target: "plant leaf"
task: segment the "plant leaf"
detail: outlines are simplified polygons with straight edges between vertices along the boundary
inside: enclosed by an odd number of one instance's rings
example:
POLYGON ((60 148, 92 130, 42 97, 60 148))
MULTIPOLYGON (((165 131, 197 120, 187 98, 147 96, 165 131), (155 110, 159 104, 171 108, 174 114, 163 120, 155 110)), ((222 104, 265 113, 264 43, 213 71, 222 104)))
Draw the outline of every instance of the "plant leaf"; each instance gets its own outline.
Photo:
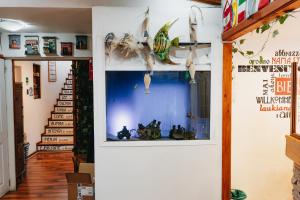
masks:
POLYGON ((260 28, 257 28, 256 31, 256 33, 259 33, 260 32, 260 28))
POLYGON ((266 30, 270 29, 270 25, 269 24, 265 24, 261 26, 261 33, 265 32, 266 30))
POLYGON ((239 42, 242 46, 243 43, 244 45, 245 39, 241 39, 239 42))
POLYGON ((284 24, 284 23, 288 17, 290 15, 286 14, 280 17, 279 18, 279 22, 280 24, 284 24))
POLYGON ((238 51, 238 49, 237 48, 233 48, 232 51, 233 53, 237 53, 238 51))
POLYGON ((252 51, 246 51, 246 54, 249 55, 253 55, 255 53, 252 51))
POLYGON ((274 30, 272 36, 274 39, 279 33, 279 31, 278 30, 274 30))
POLYGON ((253 66, 254 63, 254 60, 250 60, 250 62, 253 66))
POLYGON ((245 53, 241 51, 238 52, 243 56, 245 55, 245 53))

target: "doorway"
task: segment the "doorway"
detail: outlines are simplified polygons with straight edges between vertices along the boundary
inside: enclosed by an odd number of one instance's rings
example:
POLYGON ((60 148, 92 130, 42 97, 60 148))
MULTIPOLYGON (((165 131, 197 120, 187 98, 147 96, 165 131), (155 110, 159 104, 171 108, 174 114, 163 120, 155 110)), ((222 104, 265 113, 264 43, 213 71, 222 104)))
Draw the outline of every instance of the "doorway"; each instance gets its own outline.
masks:
POLYGON ((4 60, 0 58, 0 197, 4 194, 9 191, 9 173, 6 173, 9 171, 8 156, 8 138, 7 123, 6 106, 5 77, 5 73, 4 60))

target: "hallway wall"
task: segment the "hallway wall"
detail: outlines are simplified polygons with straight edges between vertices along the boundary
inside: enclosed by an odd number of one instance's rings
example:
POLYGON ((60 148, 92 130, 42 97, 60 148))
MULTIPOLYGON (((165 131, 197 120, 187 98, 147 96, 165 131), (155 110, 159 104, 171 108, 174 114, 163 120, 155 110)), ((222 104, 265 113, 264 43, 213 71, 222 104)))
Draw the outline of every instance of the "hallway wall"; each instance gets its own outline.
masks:
POLYGON ((24 131, 27 136, 27 140, 30 144, 29 153, 30 154, 36 151, 36 143, 41 140, 41 135, 44 131, 44 126, 47 125, 49 117, 57 98, 60 91, 63 86, 65 79, 70 71, 72 62, 70 61, 56 61, 57 78, 57 82, 48 82, 48 61, 40 61, 36 62, 28 61, 16 61, 15 64, 16 66, 20 66, 22 70, 23 94, 24 120, 24 131), (27 95, 27 89, 33 86, 33 63, 40 64, 41 68, 41 99, 35 99, 31 96, 27 95), (29 80, 30 83, 26 84, 26 76, 29 80))
MULTIPOLYGON (((274 38, 270 37, 265 49, 261 54, 264 60, 264 64, 260 64, 255 62, 254 66, 262 70, 259 72, 255 72, 254 67, 243 57, 238 53, 234 54, 233 59, 234 68, 233 73, 233 94, 232 117, 232 187, 244 190, 247 194, 249 200, 267 200, 271 199, 278 200, 288 200, 292 199, 292 187, 291 180, 293 167, 292 162, 285 155, 285 135, 290 133, 289 102, 278 102, 275 98, 290 99, 290 89, 289 85, 290 79, 290 65, 292 61, 299 61, 300 57, 299 50, 300 43, 299 38, 300 30, 292 27, 299 27, 300 23, 300 17, 299 13, 293 13, 295 17, 289 17, 283 25, 275 25, 272 30, 278 30, 279 34, 274 38), (285 52, 298 52, 298 55, 294 54, 289 55, 285 52), (242 67, 248 64, 250 71, 242 67), (287 70, 280 73, 281 67, 287 70), (261 98, 265 100, 260 102, 261 98)), ((245 50, 259 51, 267 37, 268 31, 263 34, 249 33, 244 37, 245 41, 242 47, 245 50)))

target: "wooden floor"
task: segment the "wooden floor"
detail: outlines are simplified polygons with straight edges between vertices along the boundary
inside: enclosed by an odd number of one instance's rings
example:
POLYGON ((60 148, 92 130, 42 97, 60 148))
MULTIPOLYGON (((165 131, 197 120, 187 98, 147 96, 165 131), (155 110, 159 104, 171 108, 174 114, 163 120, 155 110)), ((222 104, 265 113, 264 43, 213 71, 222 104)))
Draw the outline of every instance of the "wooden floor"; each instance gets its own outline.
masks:
POLYGON ((6 200, 10 199, 17 200, 67 200, 67 185, 65 175, 65 173, 71 172, 73 171, 72 152, 62 153, 50 153, 42 152, 34 155, 28 160, 27 175, 23 183, 19 186, 17 191, 8 193, 8 194, 0 199, 6 200))

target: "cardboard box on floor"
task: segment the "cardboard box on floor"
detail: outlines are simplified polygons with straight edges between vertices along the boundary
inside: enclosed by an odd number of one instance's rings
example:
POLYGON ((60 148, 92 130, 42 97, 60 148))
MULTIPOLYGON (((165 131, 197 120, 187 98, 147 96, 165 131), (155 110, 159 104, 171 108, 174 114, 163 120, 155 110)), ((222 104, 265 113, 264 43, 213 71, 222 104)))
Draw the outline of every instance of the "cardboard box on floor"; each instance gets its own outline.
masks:
POLYGON ((91 175, 88 173, 67 173, 66 175, 68 186, 68 200, 93 200, 95 199, 94 194, 94 185, 92 182, 91 175))
POLYGON ((79 173, 86 173, 90 174, 90 175, 92 179, 92 183, 96 183, 94 182, 95 178, 94 167, 94 163, 80 163, 79 166, 79 173))

